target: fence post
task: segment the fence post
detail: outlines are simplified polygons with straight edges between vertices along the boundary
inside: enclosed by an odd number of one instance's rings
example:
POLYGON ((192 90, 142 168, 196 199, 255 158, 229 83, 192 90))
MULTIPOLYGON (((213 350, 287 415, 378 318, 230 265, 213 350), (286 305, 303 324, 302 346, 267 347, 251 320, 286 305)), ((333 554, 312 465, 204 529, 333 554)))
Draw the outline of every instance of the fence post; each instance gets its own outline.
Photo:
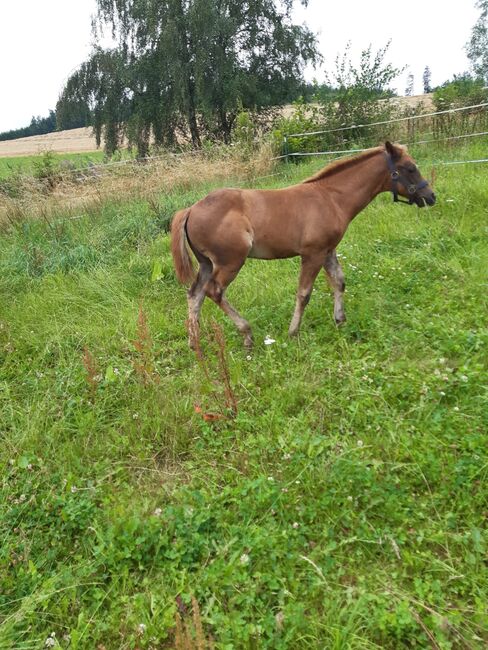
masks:
POLYGON ((285 160, 288 164, 289 160, 289 153, 288 140, 288 136, 286 135, 284 135, 283 146, 284 144, 284 150, 285 160))

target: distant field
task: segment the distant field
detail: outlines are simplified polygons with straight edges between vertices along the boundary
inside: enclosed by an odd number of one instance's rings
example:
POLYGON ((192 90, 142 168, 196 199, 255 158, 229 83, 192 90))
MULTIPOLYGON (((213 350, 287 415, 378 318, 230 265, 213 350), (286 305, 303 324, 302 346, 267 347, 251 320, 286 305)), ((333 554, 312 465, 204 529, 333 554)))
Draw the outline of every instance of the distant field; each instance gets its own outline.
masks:
POLYGON ((0 157, 10 157, 31 155, 35 155, 48 150, 58 153, 92 152, 97 150, 96 141, 91 128, 87 127, 41 135, 0 142, 0 157))

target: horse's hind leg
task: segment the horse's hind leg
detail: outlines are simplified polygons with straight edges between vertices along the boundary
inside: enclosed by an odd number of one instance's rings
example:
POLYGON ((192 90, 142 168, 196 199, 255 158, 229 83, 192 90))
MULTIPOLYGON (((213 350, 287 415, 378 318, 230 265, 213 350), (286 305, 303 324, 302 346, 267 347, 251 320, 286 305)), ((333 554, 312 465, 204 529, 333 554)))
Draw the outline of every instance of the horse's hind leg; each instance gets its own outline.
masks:
POLYGON ((205 287, 206 295, 214 301, 234 323, 244 338, 244 344, 247 348, 251 348, 253 344, 252 332, 249 323, 230 305, 225 296, 225 292, 228 286, 236 276, 242 265, 242 264, 236 269, 221 267, 215 271, 205 287))
POLYGON ((337 258, 335 250, 332 250, 326 257, 324 264, 324 269, 327 275, 330 284, 334 292, 334 316, 336 324, 340 325, 341 323, 345 322, 346 318, 344 310, 343 299, 345 284, 344 274, 341 266, 337 258))
POLYGON ((206 295, 205 290, 205 286, 209 279, 212 273, 212 263, 205 258, 200 260, 200 267, 197 277, 189 290, 187 294, 188 306, 188 331, 190 348, 197 349, 199 342, 199 317, 201 308, 206 295))
POLYGON ((296 304, 294 314, 289 329, 289 335, 293 336, 297 334, 299 330, 302 317, 305 308, 309 302, 314 282, 323 264, 323 255, 302 258, 302 262, 299 281, 299 285, 296 298, 296 304))

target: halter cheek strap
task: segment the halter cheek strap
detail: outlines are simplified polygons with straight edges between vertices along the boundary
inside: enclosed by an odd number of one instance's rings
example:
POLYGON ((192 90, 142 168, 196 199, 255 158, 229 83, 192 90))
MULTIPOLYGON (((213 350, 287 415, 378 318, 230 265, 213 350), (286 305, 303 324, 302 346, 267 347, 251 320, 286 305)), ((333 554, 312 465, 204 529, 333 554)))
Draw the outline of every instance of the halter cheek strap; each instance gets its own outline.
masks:
POLYGON ((393 201, 404 203, 411 205, 414 203, 414 199, 417 192, 427 186, 429 184, 425 179, 416 184, 410 183, 397 169, 390 154, 386 153, 386 159, 392 182, 392 186, 391 190, 393 195, 393 201), (409 195, 409 201, 399 197, 398 190, 398 183, 401 183, 409 195))

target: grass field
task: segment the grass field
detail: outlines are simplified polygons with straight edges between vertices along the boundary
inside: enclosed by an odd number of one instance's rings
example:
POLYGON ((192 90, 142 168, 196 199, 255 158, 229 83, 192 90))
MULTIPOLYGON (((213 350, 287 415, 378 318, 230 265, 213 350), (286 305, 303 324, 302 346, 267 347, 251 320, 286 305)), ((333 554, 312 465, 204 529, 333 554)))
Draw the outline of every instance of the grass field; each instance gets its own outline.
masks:
MULTIPOLYGON (((17 173, 28 174, 34 174, 36 170, 36 165, 42 164, 42 154, 37 155, 10 157, 0 157, 0 180, 17 173)), ((68 161, 77 167, 85 167, 90 163, 99 164, 103 162, 104 156, 103 150, 89 153, 80 153, 52 154, 53 161, 58 164, 64 161, 68 161)))
MULTIPOLYGON (((488 647, 487 490, 487 298, 488 238, 486 166, 438 167, 435 208, 422 210, 393 204, 389 196, 381 196, 354 221, 339 248, 347 282, 345 327, 336 329, 332 315, 332 299, 324 278, 319 277, 297 341, 285 336, 294 303, 299 261, 248 262, 229 291, 229 298, 253 325, 257 345, 251 354, 243 350, 240 336, 212 303, 203 306, 206 371, 187 347, 185 290, 174 279, 166 230, 169 213, 202 197, 208 186, 161 197, 159 212, 145 202, 108 203, 83 212, 77 220, 24 220, 0 234, 0 465, 0 649, 52 647, 105 650, 143 648, 397 649, 402 648, 480 649, 488 647), (212 322, 224 328, 231 383, 238 407, 237 416, 207 422, 200 413, 220 413, 225 406, 223 372, 213 351, 212 322), (266 335, 277 342, 265 347, 266 335)), ((273 186, 285 185, 310 175, 320 164, 318 160, 286 170, 273 186)))

